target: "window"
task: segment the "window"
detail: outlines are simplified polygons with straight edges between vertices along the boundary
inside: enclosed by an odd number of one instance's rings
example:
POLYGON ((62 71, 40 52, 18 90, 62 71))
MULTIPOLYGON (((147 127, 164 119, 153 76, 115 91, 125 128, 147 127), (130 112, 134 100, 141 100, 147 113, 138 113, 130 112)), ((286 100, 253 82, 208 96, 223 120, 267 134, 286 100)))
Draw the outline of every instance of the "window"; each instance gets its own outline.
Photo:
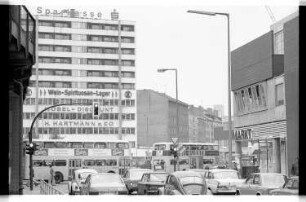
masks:
POLYGON ((87 36, 86 35, 78 34, 72 34, 71 37, 72 40, 77 41, 87 41, 87 36))
POLYGON ((123 43, 134 43, 134 38, 130 37, 122 37, 121 39, 123 43))
POLYGON ((69 34, 55 34, 55 39, 62 40, 70 40, 71 39, 71 35, 69 34))
POLYGON ((98 59, 88 59, 87 62, 87 64, 92 65, 102 65, 102 60, 98 59))
POLYGON ((53 49, 52 45, 39 45, 39 50, 42 51, 53 51, 53 49))
POLYGON ((122 27, 121 25, 121 30, 123 31, 127 31, 131 32, 134 31, 134 26, 123 25, 122 27))
POLYGON ((54 51, 63 52, 71 52, 71 46, 54 46, 54 51))
POLYGON ((89 35, 88 37, 88 41, 102 41, 102 36, 93 35, 89 35))
POLYGON ((54 26, 57 27, 66 28, 70 28, 71 26, 70 22, 54 22, 54 26))
POLYGON ((282 83, 275 86, 275 105, 277 106, 284 105, 284 84, 282 83))
POLYGON ((132 60, 122 60, 122 65, 125 66, 134 66, 134 61, 132 60))
POLYGON ((102 48, 98 47, 88 47, 87 50, 87 52, 92 53, 102 53, 102 48))
POLYGON ((134 49, 121 49, 122 53, 123 54, 134 55, 134 49))
POLYGON ((284 54, 284 43, 283 30, 280 31, 275 33, 274 36, 274 54, 284 54))
POLYGON ((102 30, 103 27, 102 24, 89 24, 89 29, 93 29, 102 30))
POLYGON ((54 166, 66 166, 67 162, 66 160, 55 160, 54 162, 54 166))
POLYGON ((40 38, 47 39, 54 39, 54 34, 52 33, 39 33, 38 37, 40 38))
POLYGON ((42 26, 49 26, 53 27, 53 22, 51 21, 39 21, 39 25, 42 26))

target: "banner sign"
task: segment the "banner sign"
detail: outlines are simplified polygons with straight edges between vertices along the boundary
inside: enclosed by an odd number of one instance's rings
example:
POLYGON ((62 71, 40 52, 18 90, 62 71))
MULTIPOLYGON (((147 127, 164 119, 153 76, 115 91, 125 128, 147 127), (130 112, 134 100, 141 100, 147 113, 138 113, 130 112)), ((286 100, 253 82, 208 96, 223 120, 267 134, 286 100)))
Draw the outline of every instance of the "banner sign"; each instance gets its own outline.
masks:
POLYGON ((43 148, 41 149, 40 149, 36 151, 35 151, 34 155, 39 156, 48 156, 48 149, 44 148, 43 148))
POLYGON ((86 149, 76 148, 75 151, 75 156, 88 156, 88 149, 86 149))
POLYGON ((74 150, 70 149, 49 149, 49 156, 74 156, 74 150))
POLYGON ((88 156, 102 156, 100 157, 106 156, 110 156, 112 155, 111 150, 112 149, 89 149, 88 152, 88 156))
POLYGON ((205 155, 208 156, 219 156, 219 151, 213 150, 211 151, 205 151, 205 155))
POLYGON ((38 120, 39 122, 40 127, 53 127, 57 128, 68 127, 118 127, 118 121, 113 121, 95 120, 38 120))
POLYGON ((252 129, 244 129, 240 130, 235 130, 233 134, 233 135, 236 141, 237 140, 248 140, 253 138, 253 136, 252 129))
MULTIPOLYGON (((60 106, 48 109, 46 112, 60 112, 60 113, 64 112, 81 113, 92 113, 93 111, 93 107, 92 105, 84 106, 79 106, 73 105, 69 106, 70 105, 66 106, 60 106)), ((99 108, 99 112, 102 113, 118 113, 119 109, 119 107, 101 106, 99 108)))
MULTIPOLYGON (((38 97, 41 98, 75 98, 80 99, 85 98, 106 99, 119 99, 119 90, 97 89, 89 89, 67 88, 45 88, 39 87, 38 90, 38 97)), ((136 90, 122 90, 122 99, 135 99, 136 94, 136 90)), ((36 87, 28 87, 29 90, 27 92, 27 97, 35 98, 36 94, 36 87)))
POLYGON ((124 150, 122 149, 115 148, 117 149, 112 149, 112 156, 124 156, 124 150))

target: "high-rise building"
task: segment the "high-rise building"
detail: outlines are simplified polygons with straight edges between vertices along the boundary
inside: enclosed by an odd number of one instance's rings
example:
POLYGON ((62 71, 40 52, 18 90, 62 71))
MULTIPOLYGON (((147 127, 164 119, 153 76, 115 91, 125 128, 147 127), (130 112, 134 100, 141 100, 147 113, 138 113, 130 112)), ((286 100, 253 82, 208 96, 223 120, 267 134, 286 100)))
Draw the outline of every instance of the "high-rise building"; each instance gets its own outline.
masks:
POLYGON ((136 119, 135 60, 135 21, 119 20, 119 13, 115 11, 111 12, 110 19, 102 19, 102 13, 86 12, 81 12, 74 9, 69 9, 58 11, 37 7, 38 41, 38 63, 33 69, 29 90, 24 105, 24 138, 26 138, 34 116, 46 107, 59 104, 69 104, 50 109, 44 112, 34 125, 33 138, 48 139, 79 140, 92 139, 103 140, 126 140, 130 142, 133 149, 137 143, 136 119))
MULTIPOLYGON (((296 12, 273 24, 270 31, 233 51, 232 52, 232 90, 234 94, 234 138, 236 141, 236 152, 240 158, 242 170, 247 171, 244 167, 254 166, 259 166, 261 172, 274 172, 290 174, 291 168, 299 154, 299 65, 299 13, 296 12)), ((245 177, 249 172, 244 172, 245 177)))

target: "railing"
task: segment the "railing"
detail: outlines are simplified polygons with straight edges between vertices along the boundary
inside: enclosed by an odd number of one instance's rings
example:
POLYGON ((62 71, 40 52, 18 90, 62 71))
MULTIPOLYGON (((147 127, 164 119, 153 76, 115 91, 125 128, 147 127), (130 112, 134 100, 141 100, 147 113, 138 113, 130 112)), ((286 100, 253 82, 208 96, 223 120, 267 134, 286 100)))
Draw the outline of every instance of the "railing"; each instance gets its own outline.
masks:
POLYGON ((47 183, 43 180, 39 180, 41 181, 40 184, 40 194, 43 195, 64 195, 64 193, 60 191, 55 188, 50 184, 47 183))

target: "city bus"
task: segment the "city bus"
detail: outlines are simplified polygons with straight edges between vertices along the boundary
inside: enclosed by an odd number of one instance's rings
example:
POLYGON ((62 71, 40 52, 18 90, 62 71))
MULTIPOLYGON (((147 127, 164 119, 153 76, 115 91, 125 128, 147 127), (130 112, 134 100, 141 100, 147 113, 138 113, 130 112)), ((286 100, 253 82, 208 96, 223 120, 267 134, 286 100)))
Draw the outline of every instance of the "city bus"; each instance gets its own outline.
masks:
POLYGON ((210 168, 217 164, 217 160, 219 157, 219 149, 218 144, 212 143, 180 143, 178 147, 182 148, 181 153, 178 153, 178 162, 175 161, 172 154, 171 155, 170 149, 174 147, 172 142, 159 142, 154 144, 153 143, 152 160, 152 169, 157 171, 158 170, 162 171, 171 172, 170 173, 174 171, 174 164, 176 164, 176 170, 201 169, 206 168, 210 168))
MULTIPOLYGON (((129 169, 131 160, 131 150, 128 141, 114 140, 107 141, 87 140, 77 141, 49 140, 33 140, 39 149, 33 154, 33 163, 34 179, 39 179, 48 180, 50 176, 49 171, 49 165, 52 163, 55 175, 55 182, 59 183, 65 180, 68 180, 69 176, 72 176, 74 170, 84 168, 91 168, 96 170, 99 172, 118 173, 122 175, 129 169)), ((25 170, 25 179, 29 179, 29 155, 26 153, 24 162, 25 170)))

